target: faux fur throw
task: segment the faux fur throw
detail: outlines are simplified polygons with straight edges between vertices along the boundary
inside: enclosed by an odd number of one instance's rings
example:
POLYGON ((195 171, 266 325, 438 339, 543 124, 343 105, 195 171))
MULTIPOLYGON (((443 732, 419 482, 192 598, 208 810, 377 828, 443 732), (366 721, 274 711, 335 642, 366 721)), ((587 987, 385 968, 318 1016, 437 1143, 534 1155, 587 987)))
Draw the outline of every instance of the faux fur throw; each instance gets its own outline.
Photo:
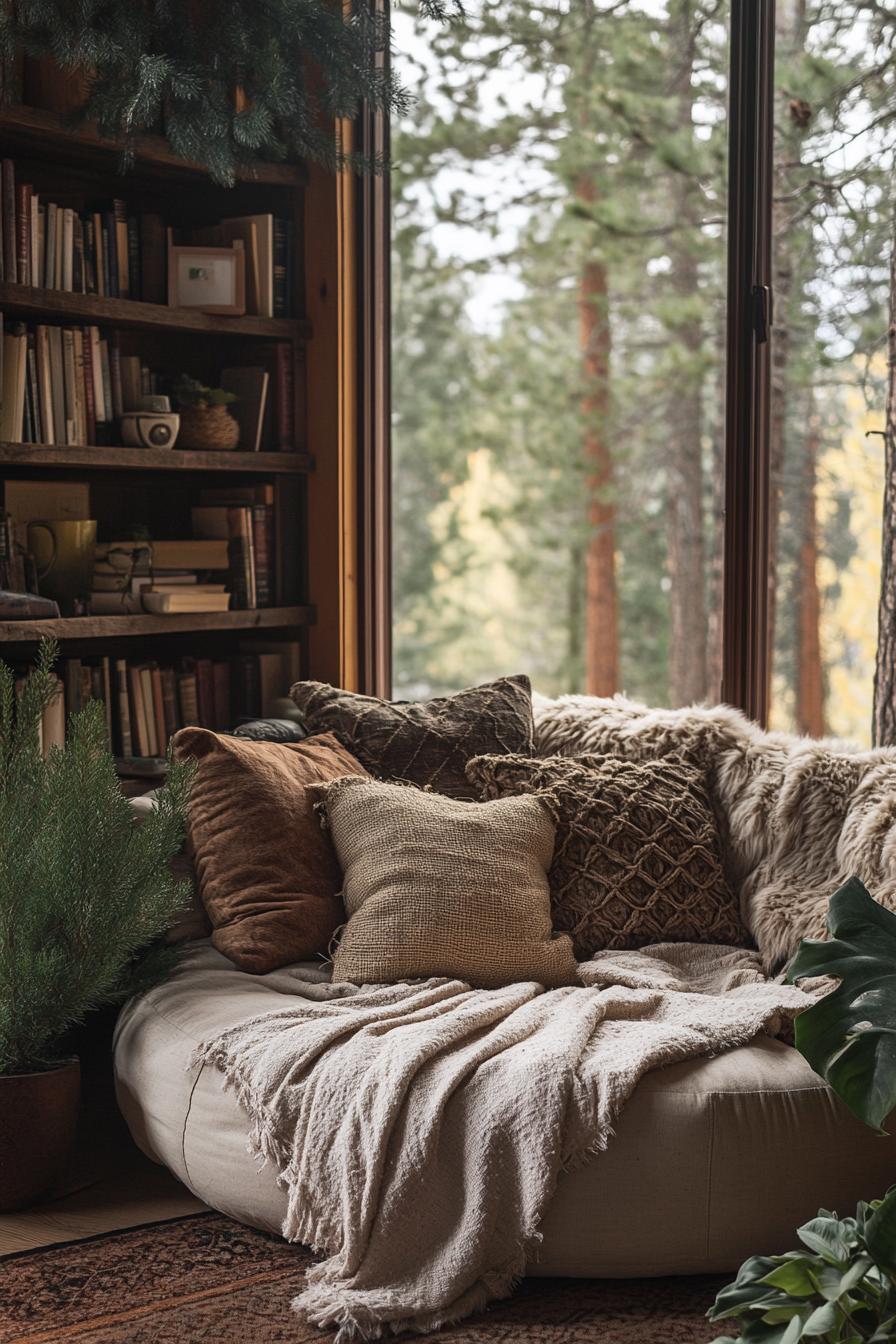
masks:
POLYGON ((540 1224, 561 1170, 605 1148, 615 1120, 642 1075, 651 1068, 739 1046, 762 1032, 774 1033, 810 1001, 800 990, 764 981, 755 954, 742 950, 668 943, 642 952, 602 953, 579 968, 588 987, 547 990, 531 982, 485 992, 445 979, 361 988, 304 983, 296 967, 294 1006, 247 1021, 200 1048, 195 1061, 216 1064, 250 1116, 250 1148, 275 1164, 289 1199, 282 1234, 324 1253, 293 1306, 318 1327, 336 1327, 338 1344, 410 1329, 427 1332, 509 1294, 538 1245, 540 1224))
POLYGON ((611 698, 568 696, 552 701, 535 696, 536 748, 539 755, 574 755, 597 752, 639 760, 679 754, 705 768, 720 815, 730 879, 739 892, 742 918, 754 937, 767 971, 777 971, 792 957, 802 937, 824 937, 829 899, 838 886, 855 873, 882 904, 896 910, 896 747, 863 752, 846 743, 765 732, 732 708, 695 706, 676 710, 652 709, 617 695, 611 698))

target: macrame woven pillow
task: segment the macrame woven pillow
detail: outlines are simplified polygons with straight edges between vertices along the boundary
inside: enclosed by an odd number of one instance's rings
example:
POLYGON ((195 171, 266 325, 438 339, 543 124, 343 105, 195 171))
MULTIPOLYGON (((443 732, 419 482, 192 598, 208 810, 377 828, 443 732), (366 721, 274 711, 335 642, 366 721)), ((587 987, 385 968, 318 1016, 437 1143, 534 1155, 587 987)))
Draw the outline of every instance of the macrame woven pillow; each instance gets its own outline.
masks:
POLYGON ((724 872, 716 823, 703 772, 683 761, 633 762, 606 756, 528 758, 517 755, 477 757, 468 766, 468 778, 482 798, 495 799, 537 793, 551 808, 557 822, 555 849, 549 876, 554 927, 571 935, 577 957, 582 961, 602 949, 628 949, 661 942, 696 942, 743 946, 751 941, 740 920, 737 901, 724 872))
POLYGON ((358 984, 395 982, 438 976, 462 979, 474 987, 489 989, 531 980, 551 988, 576 983, 576 966, 569 937, 552 935, 547 869, 552 857, 555 825, 548 807, 537 797, 521 797, 483 803, 459 801, 404 785, 348 777, 310 790, 321 803, 344 875, 343 898, 349 921, 333 958, 333 979, 358 984))
POLYGON ((472 799, 477 795, 465 776, 466 765, 473 755, 533 752, 533 716, 530 683, 526 676, 512 676, 445 697, 422 702, 393 702, 341 690, 325 683, 310 681, 295 683, 290 692, 310 734, 332 732, 372 774, 383 780, 400 780, 456 798, 472 799))

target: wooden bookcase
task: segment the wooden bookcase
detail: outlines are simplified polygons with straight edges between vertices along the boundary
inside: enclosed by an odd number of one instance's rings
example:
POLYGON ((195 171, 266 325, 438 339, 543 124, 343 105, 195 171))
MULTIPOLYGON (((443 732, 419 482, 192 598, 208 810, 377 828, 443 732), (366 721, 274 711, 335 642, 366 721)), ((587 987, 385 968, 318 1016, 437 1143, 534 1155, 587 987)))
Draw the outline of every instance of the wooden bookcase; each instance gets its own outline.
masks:
POLYGON ((340 606, 345 526, 346 468, 338 455, 339 389, 338 349, 346 341, 340 315, 338 257, 328 239, 305 248, 309 207, 316 222, 332 219, 338 197, 337 178, 314 171, 316 199, 308 202, 309 175, 302 165, 258 163, 242 171, 232 189, 215 186, 201 166, 179 160, 160 136, 139 140, 132 170, 120 172, 120 147, 87 127, 74 129, 55 113, 17 105, 0 108, 0 152, 14 161, 19 180, 32 181, 42 197, 57 201, 123 198, 135 211, 152 210, 181 228, 227 216, 270 212, 292 218, 294 240, 292 318, 212 316, 162 305, 0 283, 0 311, 5 319, 47 323, 88 323, 119 331, 157 368, 212 379, 226 362, 264 362, 276 343, 289 343, 293 361, 295 397, 295 442, 288 452, 207 452, 104 446, 58 446, 0 443, 0 479, 87 480, 101 539, 111 540, 114 522, 139 515, 157 536, 189 536, 190 505, 204 486, 269 482, 275 494, 276 606, 203 615, 72 616, 53 621, 0 621, 0 658, 22 662, 45 633, 58 636, 63 657, 96 655, 123 658, 225 657, 246 649, 258 631, 268 641, 299 642, 302 675, 338 676, 345 663, 340 641, 345 622, 340 606), (320 312, 324 336, 309 365, 305 354, 314 334, 306 312, 320 312), (318 620, 317 590, 332 609, 323 613, 325 632, 316 659, 311 634, 318 620), (316 479, 321 449, 328 459, 322 479, 316 479), (317 564, 328 570, 313 581, 308 568, 317 564), (327 443, 312 441, 323 429, 327 443))

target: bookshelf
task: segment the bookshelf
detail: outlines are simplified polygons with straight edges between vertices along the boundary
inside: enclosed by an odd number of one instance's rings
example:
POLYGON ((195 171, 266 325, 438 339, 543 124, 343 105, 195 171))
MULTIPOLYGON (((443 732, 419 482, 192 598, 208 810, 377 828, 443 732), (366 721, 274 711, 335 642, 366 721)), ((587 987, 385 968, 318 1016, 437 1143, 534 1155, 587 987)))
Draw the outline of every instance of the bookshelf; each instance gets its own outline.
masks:
MULTIPOLYGON (((223 367, 257 367, 269 370, 271 397, 278 368, 288 360, 289 442, 266 436, 260 451, 128 447, 115 426, 100 444, 0 442, 0 476, 5 496, 10 482, 86 485, 99 542, 115 542, 137 523, 153 541, 188 537, 193 509, 230 496, 268 499, 272 534, 269 604, 223 611, 70 615, 51 620, 0 620, 0 656, 25 667, 39 639, 50 634, 60 641, 61 667, 78 660, 107 676, 118 660, 181 672, 187 664, 214 663, 216 684, 221 666, 282 657, 282 686, 266 671, 264 695, 285 694, 293 675, 332 675, 329 646, 315 668, 311 641, 321 613, 327 633, 333 628, 333 612, 320 611, 308 557, 327 554, 339 521, 330 468, 316 484, 321 443, 308 443, 323 399, 331 406, 336 380, 329 367, 333 345, 330 292, 336 294, 336 275, 314 274, 312 301, 322 313, 323 340, 307 359, 316 338, 306 308, 306 213, 330 211, 334 180, 317 177, 318 205, 309 202, 309 174, 303 164, 257 162, 241 168, 232 189, 213 184, 201 165, 180 160, 161 136, 142 136, 135 142, 133 167, 121 172, 121 145, 102 136, 90 124, 73 127, 63 116, 37 107, 0 106, 1 155, 14 163, 16 182, 30 183, 41 201, 87 214, 101 202, 123 201, 139 220, 147 211, 182 232, 210 227, 225 218, 269 215, 288 221, 290 244, 288 316, 220 316, 154 302, 0 280, 0 312, 7 326, 95 327, 159 375, 163 389, 181 371, 215 386, 223 367)), ((236 703, 206 726, 223 727, 223 714, 267 712, 258 697, 255 703, 236 703)), ((321 591, 329 597, 329 574, 321 591)))

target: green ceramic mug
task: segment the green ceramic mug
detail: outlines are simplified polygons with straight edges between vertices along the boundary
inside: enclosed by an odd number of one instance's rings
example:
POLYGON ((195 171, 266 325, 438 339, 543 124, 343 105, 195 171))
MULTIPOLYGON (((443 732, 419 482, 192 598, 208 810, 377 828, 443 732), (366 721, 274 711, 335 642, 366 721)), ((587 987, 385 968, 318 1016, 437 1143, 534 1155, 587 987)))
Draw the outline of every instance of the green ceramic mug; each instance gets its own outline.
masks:
POLYGON ((95 558, 97 520, 66 520, 34 520, 27 525, 28 548, 34 558, 40 595, 56 600, 63 615, 74 614, 78 599, 88 599, 92 589, 95 558))

